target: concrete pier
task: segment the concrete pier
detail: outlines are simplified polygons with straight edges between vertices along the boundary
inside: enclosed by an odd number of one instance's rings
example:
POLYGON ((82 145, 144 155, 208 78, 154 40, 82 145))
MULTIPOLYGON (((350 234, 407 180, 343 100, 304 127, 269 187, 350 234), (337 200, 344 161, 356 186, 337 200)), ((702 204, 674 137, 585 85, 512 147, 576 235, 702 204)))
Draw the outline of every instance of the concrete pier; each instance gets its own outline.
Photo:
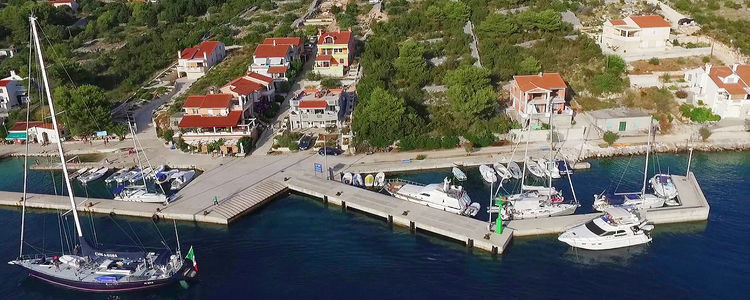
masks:
MULTIPOLYGON (((79 211, 140 217, 170 219, 221 224, 228 224, 242 216, 257 209, 288 191, 293 191, 319 198, 328 203, 341 206, 342 211, 357 211, 381 218, 389 225, 396 225, 408 228, 413 232, 421 231, 455 240, 470 248, 477 248, 493 253, 503 253, 513 237, 550 234, 556 234, 601 215, 596 213, 511 221, 507 222, 502 234, 490 232, 487 222, 447 212, 388 196, 383 194, 306 174, 293 175, 289 176, 273 175, 223 199, 216 205, 198 197, 178 199, 166 206, 159 204, 127 202, 108 199, 93 199, 77 198, 79 211)), ((680 206, 651 209, 644 212, 644 217, 656 224, 698 221, 707 220, 710 207, 694 176, 692 172, 687 176, 671 175, 678 191, 680 206)), ((68 211, 70 206, 68 197, 64 196, 28 194, 27 207, 68 211)), ((15 192, 0 192, 0 205, 20 207, 22 194, 15 192)))

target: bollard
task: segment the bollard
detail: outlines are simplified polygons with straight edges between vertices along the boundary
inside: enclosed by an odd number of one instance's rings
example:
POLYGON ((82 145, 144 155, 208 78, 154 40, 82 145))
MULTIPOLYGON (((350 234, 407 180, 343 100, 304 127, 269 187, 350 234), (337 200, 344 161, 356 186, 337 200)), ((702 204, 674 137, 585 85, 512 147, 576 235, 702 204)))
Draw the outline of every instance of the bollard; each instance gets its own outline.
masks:
POLYGON ((416 226, 414 221, 410 221, 410 231, 413 233, 417 232, 416 231, 416 226))
POLYGON ((468 249, 472 249, 474 245, 473 244, 473 239, 469 239, 468 238, 467 243, 466 245, 468 249))
POLYGON ((342 211, 345 212, 347 211, 347 206, 345 201, 341 201, 342 211))

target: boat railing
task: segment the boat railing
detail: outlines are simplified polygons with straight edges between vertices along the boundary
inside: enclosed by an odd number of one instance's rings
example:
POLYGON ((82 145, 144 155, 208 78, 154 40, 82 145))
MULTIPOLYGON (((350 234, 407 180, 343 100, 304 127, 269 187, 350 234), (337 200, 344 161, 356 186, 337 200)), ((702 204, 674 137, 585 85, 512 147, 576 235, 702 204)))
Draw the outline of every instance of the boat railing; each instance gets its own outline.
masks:
POLYGON ((416 182, 408 180, 402 179, 394 178, 392 179, 387 179, 383 182, 386 183, 402 183, 420 186, 426 186, 426 184, 416 182))

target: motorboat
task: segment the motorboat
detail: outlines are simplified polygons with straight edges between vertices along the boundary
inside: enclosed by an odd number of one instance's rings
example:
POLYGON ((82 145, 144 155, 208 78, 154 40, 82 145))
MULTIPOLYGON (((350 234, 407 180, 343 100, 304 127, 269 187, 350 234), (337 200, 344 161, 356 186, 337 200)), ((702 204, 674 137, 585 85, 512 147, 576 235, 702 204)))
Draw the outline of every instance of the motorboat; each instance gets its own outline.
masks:
POLYGON ((369 188, 373 187, 374 183, 374 176, 371 174, 369 174, 365 176, 364 181, 364 185, 369 188))
POLYGON ((504 180, 512 177, 512 174, 503 164, 499 163, 495 163, 494 165, 493 163, 493 168, 500 177, 504 180))
POLYGON ((352 173, 347 172, 342 175, 342 183, 351 185, 352 183, 353 185, 353 177, 352 173))
POLYGON ((358 186, 360 187, 364 186, 363 178, 362 178, 361 174, 357 173, 355 173, 352 178, 352 183, 354 186, 358 186))
POLYGON ((526 160, 525 166, 528 171, 533 175, 537 177, 545 177, 545 173, 541 167, 535 162, 531 160, 526 160))
POLYGON ((576 202, 570 203, 566 203, 564 197, 554 187, 522 185, 522 193, 496 197, 496 203, 488 211, 492 213, 500 212, 503 220, 514 220, 569 215, 573 214, 580 205, 576 202), (502 204, 502 211, 500 211, 500 204, 502 204))
POLYGON ((646 194, 638 192, 632 193, 608 193, 604 192, 594 196, 593 208, 597 211, 604 211, 608 208, 618 206, 632 206, 641 209, 657 208, 664 206, 666 199, 657 196, 653 194, 646 194))
POLYGON ((385 183, 385 173, 381 172, 380 172, 378 173, 377 173, 374 179, 374 186, 377 187, 383 187, 385 183))
POLYGON ((146 167, 148 168, 143 169, 139 172, 138 172, 131 178, 128 180, 132 183, 136 182, 148 177, 148 174, 152 172, 154 170, 150 167, 146 167))
POLYGON ((183 188, 195 177, 196 173, 197 172, 193 170, 190 170, 186 171, 181 171, 173 176, 173 180, 171 184, 171 190, 179 190, 183 188))
POLYGON ((457 167, 453 167, 452 169, 452 173, 457 180, 459 181, 463 181, 467 180, 467 177, 463 171, 457 167))
POLYGON ((144 185, 132 186, 127 187, 120 185, 113 192, 114 196, 114 200, 134 202, 159 203, 168 204, 169 198, 164 193, 149 192, 144 185))
POLYGON ((654 191, 654 195, 667 199, 672 199, 676 197, 678 193, 673 181, 670 175, 666 174, 657 174, 651 178, 649 182, 654 191))
POLYGON ((453 213, 472 217, 476 215, 481 207, 478 203, 472 203, 468 193, 460 186, 452 185, 449 179, 445 178, 442 184, 429 184, 425 185, 403 180, 397 180, 389 182, 385 185, 385 189, 388 193, 397 198, 453 213))
POLYGON ((71 180, 76 178, 88 172, 90 168, 84 167, 78 170, 74 173, 70 175, 70 178, 71 180))
POLYGON ((129 172, 129 168, 123 168, 113 173, 105 179, 106 184, 107 183, 116 182, 122 182, 121 180, 117 180, 127 174, 129 172))
POLYGON ((516 179, 520 179, 522 176, 522 171, 520 167, 516 162, 512 161, 510 161, 509 163, 508 161, 507 168, 510 173, 511 173, 512 177, 516 179))
POLYGON ((497 176, 495 172, 490 166, 486 165, 480 165, 479 170, 482 177, 486 182, 491 183, 497 182, 497 176))
POLYGON ((94 181, 102 177, 109 171, 109 167, 99 167, 101 168, 92 169, 91 172, 85 175, 79 176, 78 179, 82 184, 86 184, 92 181, 94 181))
POLYGON ((122 183, 134 181, 135 180, 131 180, 142 173, 140 168, 134 168, 116 179, 117 183, 122 183))
POLYGON ((180 170, 176 169, 170 169, 172 170, 163 171, 156 173, 155 172, 154 178, 156 184, 163 184, 168 182, 172 179, 173 175, 174 175, 180 172, 180 170))
POLYGON ((574 227, 561 234, 557 239, 573 247, 591 250, 605 250, 626 247, 648 243, 652 240, 651 233, 654 227, 641 217, 635 208, 618 207, 605 209, 605 214, 583 224, 574 227))
POLYGON ((549 161, 544 158, 538 158, 536 162, 545 175, 556 179, 561 178, 560 173, 557 167, 556 163, 552 162, 549 161))

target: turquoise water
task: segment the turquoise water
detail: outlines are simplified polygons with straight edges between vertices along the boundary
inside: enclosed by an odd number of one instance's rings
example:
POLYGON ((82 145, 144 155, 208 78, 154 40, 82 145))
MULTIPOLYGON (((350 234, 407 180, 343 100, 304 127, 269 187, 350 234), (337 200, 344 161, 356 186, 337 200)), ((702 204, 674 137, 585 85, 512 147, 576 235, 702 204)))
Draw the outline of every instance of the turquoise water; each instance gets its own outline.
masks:
MULTIPOLYGON (((384 221, 354 212, 343 213, 335 206, 327 207, 318 200, 298 195, 283 196, 257 212, 244 217, 229 227, 178 222, 182 247, 195 246, 201 279, 187 290, 171 287, 147 294, 117 295, 117 299, 256 299, 279 298, 343 299, 512 298, 628 298, 669 299, 744 298, 750 291, 747 281, 750 265, 746 249, 750 242, 750 211, 747 207, 749 188, 745 179, 750 177, 750 153, 695 153, 692 167, 711 205, 709 222, 657 226, 652 244, 617 251, 591 252, 572 250, 551 236, 515 239, 504 255, 495 257, 478 250, 471 254, 460 244, 420 233, 412 234, 402 228, 390 228, 384 221)), ((580 212, 590 211, 591 196, 610 184, 620 183, 620 191, 640 190, 643 157, 592 160, 592 169, 576 173, 573 177, 574 186, 583 205, 580 212)), ((136 232, 144 244, 158 245, 158 228, 171 245, 175 244, 171 223, 130 218, 83 215, 84 229, 90 232, 92 219, 100 242, 111 244, 131 243, 127 236, 136 232)), ((43 299, 113 298, 109 295, 95 296, 57 289, 29 278, 12 266, 0 264, 0 294, 4 298, 43 299)), ((28 215, 27 240, 36 247, 59 249, 60 241, 55 213, 36 211, 28 215)), ((20 213, 14 209, 0 209, 0 240, 0 259, 9 260, 17 256, 20 213)), ((469 171, 470 181, 465 184, 473 199, 485 206, 488 189, 474 171, 469 171)), ((687 154, 658 156, 663 172, 684 173, 687 154)), ((449 171, 401 175, 421 181, 441 180, 449 171)), ((7 161, 0 161, 1 174, 9 174, 7 161)), ((37 182, 32 189, 45 187, 43 182, 37 182)), ((564 188, 563 180, 554 183, 564 188)))

